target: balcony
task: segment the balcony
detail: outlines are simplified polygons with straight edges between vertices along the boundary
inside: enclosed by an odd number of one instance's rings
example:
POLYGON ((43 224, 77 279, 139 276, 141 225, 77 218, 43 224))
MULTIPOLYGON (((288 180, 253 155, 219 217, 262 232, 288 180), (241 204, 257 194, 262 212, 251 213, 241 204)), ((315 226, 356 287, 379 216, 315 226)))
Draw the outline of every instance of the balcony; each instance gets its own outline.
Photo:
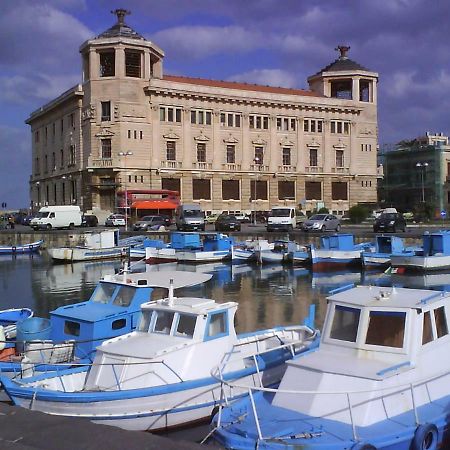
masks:
POLYGON ((295 170, 293 166, 289 165, 280 165, 282 166, 278 166, 278 172, 283 173, 287 173, 294 172, 295 170))
POLYGON ((241 164, 231 163, 225 163, 221 165, 223 170, 236 172, 241 170, 241 164))
POLYGON ((323 171, 323 167, 317 166, 308 166, 306 167, 305 168, 305 173, 322 173, 323 171))
POLYGON ((161 166, 159 167, 163 168, 178 169, 182 168, 182 162, 178 161, 161 161, 161 166))
POLYGON ((250 166, 250 170, 255 171, 262 172, 266 172, 269 170, 269 166, 268 165, 260 164, 251 164, 250 166))
POLYGON ((192 164, 194 169, 207 170, 211 170, 212 168, 212 163, 202 162, 193 162, 193 164, 192 164))
POLYGON ((113 159, 111 158, 101 158, 97 159, 89 159, 89 164, 88 162, 89 167, 98 168, 112 168, 113 166, 113 159))
POLYGON ((335 167, 331 168, 332 173, 347 174, 351 173, 350 172, 350 168, 348 167, 335 167))

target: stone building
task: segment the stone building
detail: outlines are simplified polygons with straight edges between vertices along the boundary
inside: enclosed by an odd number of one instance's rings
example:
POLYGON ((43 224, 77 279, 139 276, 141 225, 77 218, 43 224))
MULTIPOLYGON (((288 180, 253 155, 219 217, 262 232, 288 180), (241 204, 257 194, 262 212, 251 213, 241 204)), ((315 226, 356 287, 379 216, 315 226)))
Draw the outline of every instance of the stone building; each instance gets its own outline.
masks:
POLYGON ((304 90, 168 75, 163 72, 164 51, 125 24, 126 10, 116 10, 118 22, 103 33, 81 45, 82 82, 32 113, 26 122, 31 126, 33 167, 30 182, 30 193, 33 205, 78 203, 83 209, 106 213, 117 208, 117 194, 124 190, 169 189, 180 191, 182 202, 199 202, 206 212, 267 210, 276 205, 301 205, 305 211, 324 206, 340 215, 357 202, 376 202, 377 174, 377 87, 378 75, 348 58, 349 47, 339 46, 340 55, 335 61, 308 78, 309 90, 304 90))

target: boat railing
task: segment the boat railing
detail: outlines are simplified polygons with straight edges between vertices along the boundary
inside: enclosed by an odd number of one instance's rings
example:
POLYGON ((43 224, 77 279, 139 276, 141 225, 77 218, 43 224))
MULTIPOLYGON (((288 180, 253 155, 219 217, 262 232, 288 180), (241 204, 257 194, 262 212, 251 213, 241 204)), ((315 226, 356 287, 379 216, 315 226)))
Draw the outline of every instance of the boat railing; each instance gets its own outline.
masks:
POLYGON ((261 385, 251 386, 239 383, 239 381, 225 379, 223 372, 219 371, 220 376, 218 378, 221 383, 221 401, 217 415, 216 427, 208 434, 208 437, 214 433, 217 429, 231 425, 227 424, 222 425, 222 410, 229 402, 225 388, 228 387, 230 393, 234 389, 238 389, 248 394, 252 412, 255 422, 259 441, 270 440, 274 439, 278 440, 284 438, 281 436, 264 436, 259 417, 255 400, 256 393, 282 394, 286 394, 298 396, 305 395, 341 395, 345 397, 347 405, 345 410, 338 410, 342 413, 348 410, 352 432, 353 440, 359 441, 355 420, 354 409, 363 405, 378 401, 382 402, 384 411, 387 411, 385 402, 385 398, 392 396, 394 394, 410 393, 411 403, 416 427, 422 423, 419 416, 417 400, 417 388, 424 387, 428 400, 424 404, 433 402, 428 384, 435 381, 450 375, 450 371, 446 371, 428 378, 412 382, 380 388, 375 388, 360 390, 348 390, 344 391, 332 390, 321 391, 311 390, 299 390, 272 388, 261 385), (372 394, 380 392, 381 396, 372 397, 362 400, 352 401, 352 396, 364 394, 372 394))

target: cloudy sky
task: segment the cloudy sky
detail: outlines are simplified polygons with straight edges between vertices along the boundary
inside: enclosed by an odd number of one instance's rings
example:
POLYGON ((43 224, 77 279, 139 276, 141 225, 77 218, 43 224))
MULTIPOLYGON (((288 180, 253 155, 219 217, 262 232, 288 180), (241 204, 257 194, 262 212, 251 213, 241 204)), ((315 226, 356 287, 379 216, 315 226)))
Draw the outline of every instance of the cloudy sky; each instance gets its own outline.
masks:
POLYGON ((379 129, 380 145, 422 135, 426 131, 450 133, 450 41, 449 37, 450 2, 446 0, 147 0, 1 0, 0 29, 0 171, 0 202, 7 202, 9 207, 25 207, 29 205, 28 182, 31 170, 31 147, 30 130, 24 123, 30 112, 81 80, 78 46, 85 40, 109 28, 116 21, 109 11, 122 6, 132 11, 125 21, 135 29, 165 50, 165 73, 302 88, 307 87, 306 78, 337 58, 335 47, 340 43, 350 45, 350 58, 379 74, 379 129))

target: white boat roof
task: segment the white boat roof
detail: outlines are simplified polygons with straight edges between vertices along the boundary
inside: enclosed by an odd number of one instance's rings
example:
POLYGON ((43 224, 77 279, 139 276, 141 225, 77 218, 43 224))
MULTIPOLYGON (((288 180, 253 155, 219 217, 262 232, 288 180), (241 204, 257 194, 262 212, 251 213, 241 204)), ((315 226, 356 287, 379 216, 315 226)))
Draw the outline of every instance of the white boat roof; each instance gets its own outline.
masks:
POLYGON ((169 289, 172 283, 174 289, 192 286, 203 283, 211 279, 213 275, 212 274, 196 273, 172 270, 172 271, 153 272, 131 273, 108 275, 104 276, 102 281, 106 281, 130 285, 146 287, 164 288, 169 289))
POLYGON ((222 310, 231 308, 237 306, 236 302, 217 303, 217 302, 211 299, 190 297, 173 297, 172 302, 167 298, 145 303, 140 307, 144 310, 145 309, 172 310, 170 311, 185 313, 199 315, 207 313, 216 310, 222 310))
POLYGON ((442 300, 443 297, 449 297, 450 293, 438 291, 434 291, 422 289, 413 289, 394 287, 366 286, 357 286, 357 287, 337 293, 327 298, 331 301, 351 306, 362 307, 377 307, 400 308, 405 308, 416 309, 442 300))

